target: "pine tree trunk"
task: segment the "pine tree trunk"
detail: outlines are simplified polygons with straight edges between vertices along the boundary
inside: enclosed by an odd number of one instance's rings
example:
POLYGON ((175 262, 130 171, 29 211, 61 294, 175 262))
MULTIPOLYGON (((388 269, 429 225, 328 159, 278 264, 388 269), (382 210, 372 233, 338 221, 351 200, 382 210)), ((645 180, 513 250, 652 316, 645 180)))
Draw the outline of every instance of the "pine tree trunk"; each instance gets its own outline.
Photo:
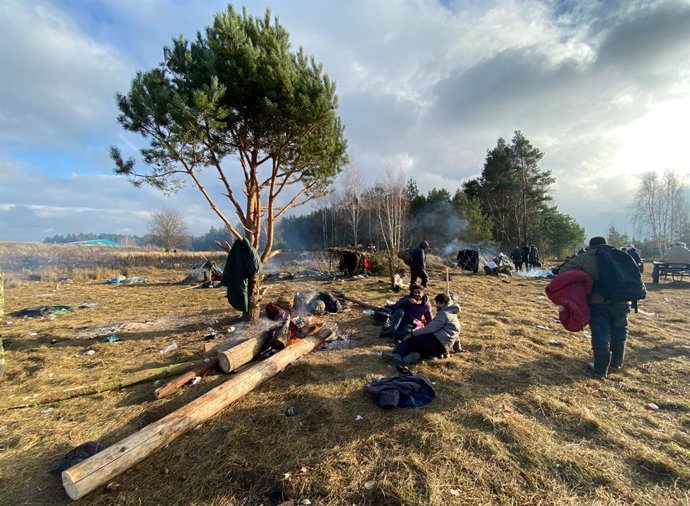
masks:
POLYGON ((243 319, 247 322, 254 322, 258 321, 260 313, 260 299, 259 294, 260 280, 260 276, 257 274, 248 278, 248 307, 247 311, 243 313, 243 319))

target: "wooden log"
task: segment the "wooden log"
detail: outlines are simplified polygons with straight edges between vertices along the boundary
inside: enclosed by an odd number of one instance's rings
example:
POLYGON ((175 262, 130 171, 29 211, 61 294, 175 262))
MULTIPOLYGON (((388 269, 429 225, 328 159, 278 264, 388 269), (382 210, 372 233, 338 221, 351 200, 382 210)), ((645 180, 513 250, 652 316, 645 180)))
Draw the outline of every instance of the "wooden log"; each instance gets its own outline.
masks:
POLYGON ((160 379, 180 374, 199 364, 198 360, 143 370, 126 377, 120 378, 96 385, 90 385, 73 387, 49 394, 39 398, 34 398, 23 396, 22 402, 16 404, 12 404, 13 400, 9 401, 7 406, 0 407, 1 410, 31 407, 46 404, 57 402, 80 396, 89 395, 122 388, 146 381, 160 379))
POLYGON ((322 342, 327 331, 305 338, 259 363, 232 377, 222 384, 156 422, 142 429, 114 445, 64 471, 62 475, 62 483, 69 497, 74 500, 79 499, 134 466, 159 449, 213 416, 282 370, 297 359, 309 352, 322 342))
POLYGON ((219 352, 224 351, 238 344, 243 341, 235 337, 231 338, 217 340, 207 341, 203 343, 204 350, 204 356, 216 356, 219 352))
POLYGON ((255 358, 263 350, 268 338, 270 337, 268 332, 264 332, 259 336, 248 339, 228 349, 219 352, 217 356, 220 368, 223 372, 228 373, 249 362, 255 358))
POLYGON ((271 339, 271 347, 275 349, 281 350, 285 348, 289 345, 289 333, 291 318, 287 317, 278 330, 277 329, 271 339))
POLYGON ((218 359, 216 357, 210 359, 206 362, 190 371, 176 378, 155 390, 154 394, 157 399, 159 399, 171 394, 189 382, 195 379, 197 376, 202 377, 210 371, 218 366, 218 359))

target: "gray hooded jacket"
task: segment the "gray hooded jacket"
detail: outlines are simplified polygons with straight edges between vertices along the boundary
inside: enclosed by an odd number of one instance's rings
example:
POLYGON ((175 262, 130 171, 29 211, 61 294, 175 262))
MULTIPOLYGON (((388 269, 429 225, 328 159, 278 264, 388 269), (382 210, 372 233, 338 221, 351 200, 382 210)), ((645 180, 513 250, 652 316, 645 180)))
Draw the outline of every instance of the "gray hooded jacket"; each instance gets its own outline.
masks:
POLYGON ((429 334, 433 334, 443 346, 449 354, 457 340, 458 342, 461 328, 458 316, 461 308, 456 304, 450 303, 438 310, 437 314, 429 324, 422 328, 416 329, 411 333, 414 336, 429 334))

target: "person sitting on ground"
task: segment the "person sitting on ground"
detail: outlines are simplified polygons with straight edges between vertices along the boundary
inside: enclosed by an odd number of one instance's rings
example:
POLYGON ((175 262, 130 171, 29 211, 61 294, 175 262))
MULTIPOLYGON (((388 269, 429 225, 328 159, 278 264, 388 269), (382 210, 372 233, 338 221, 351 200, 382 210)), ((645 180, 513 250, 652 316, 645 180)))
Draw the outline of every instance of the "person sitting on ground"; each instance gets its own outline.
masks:
POLYGON ((421 286, 414 284, 410 290, 410 294, 403 297, 394 304, 383 306, 382 311, 391 315, 381 331, 380 336, 384 338, 391 337, 397 341, 401 340, 410 333, 413 329, 423 327, 429 323, 432 319, 432 308, 428 298, 421 286))
POLYGON ((443 292, 434 297, 437 313, 433 320, 426 326, 411 331, 408 338, 397 346, 391 356, 402 369, 422 359, 448 355, 453 351, 462 351, 459 338, 460 334, 460 324, 458 316, 460 309, 459 305, 452 303, 450 297, 443 292))
POLYGON ((499 271, 499 269, 498 265, 495 260, 488 260, 490 261, 485 261, 483 264, 483 268, 485 272, 486 275, 492 275, 497 276, 499 271))

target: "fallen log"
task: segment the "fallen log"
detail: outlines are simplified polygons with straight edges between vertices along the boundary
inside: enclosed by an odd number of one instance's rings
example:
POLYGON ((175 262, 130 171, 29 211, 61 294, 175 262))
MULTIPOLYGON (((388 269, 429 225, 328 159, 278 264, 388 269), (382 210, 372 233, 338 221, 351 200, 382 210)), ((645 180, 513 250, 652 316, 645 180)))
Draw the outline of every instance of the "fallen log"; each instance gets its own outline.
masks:
POLYGON ((158 399, 162 398, 176 391, 187 383, 195 379, 197 376, 202 377, 210 371, 218 366, 218 359, 216 357, 210 359, 206 362, 196 367, 192 370, 172 380, 154 391, 154 395, 158 399))
POLYGON ((281 371, 291 363, 312 350, 334 331, 332 328, 321 329, 314 335, 305 338, 261 362, 230 378, 224 383, 161 419, 78 464, 62 472, 62 483, 69 497, 74 500, 82 497, 140 462, 160 448, 217 414, 223 409, 281 371))
POLYGON ((7 401, 10 405, 1 407, 0 410, 4 410, 31 407, 63 401, 76 397, 95 394, 126 387, 139 383, 151 380, 161 379, 180 374, 199 364, 198 360, 143 370, 127 377, 115 379, 101 384, 81 386, 64 389, 59 392, 51 393, 40 398, 32 397, 22 396, 22 402, 18 404, 11 404, 13 400, 7 401))
POLYGON ((343 292, 335 292, 336 296, 344 300, 352 302, 366 308, 376 310, 380 310, 381 306, 370 303, 353 297, 349 296, 343 292))

